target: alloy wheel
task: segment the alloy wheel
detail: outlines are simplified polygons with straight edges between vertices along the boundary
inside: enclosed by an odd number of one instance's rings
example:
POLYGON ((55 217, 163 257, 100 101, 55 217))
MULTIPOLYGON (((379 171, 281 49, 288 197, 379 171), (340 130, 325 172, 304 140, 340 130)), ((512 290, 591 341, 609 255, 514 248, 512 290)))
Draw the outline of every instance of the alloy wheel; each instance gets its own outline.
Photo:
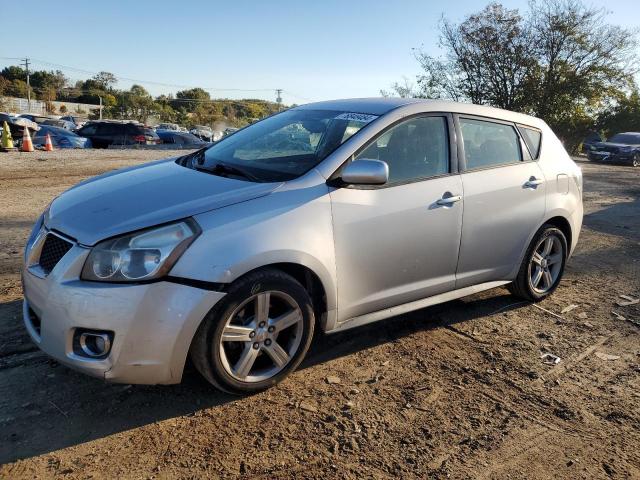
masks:
POLYGON ((226 372, 235 379, 244 382, 259 382, 273 377, 286 367, 299 349, 304 328, 302 311, 296 301, 284 292, 276 291, 265 291, 253 295, 240 304, 227 319, 219 341, 220 360, 226 372))
POLYGON ((636 153, 633 157, 632 162, 632 166, 635 167, 639 167, 640 165, 640 154, 636 153))
POLYGON ((539 294, 544 294, 553 288, 562 270, 562 265, 564 258, 563 244, 559 237, 553 233, 541 239, 534 250, 529 265, 529 279, 532 289, 539 294))

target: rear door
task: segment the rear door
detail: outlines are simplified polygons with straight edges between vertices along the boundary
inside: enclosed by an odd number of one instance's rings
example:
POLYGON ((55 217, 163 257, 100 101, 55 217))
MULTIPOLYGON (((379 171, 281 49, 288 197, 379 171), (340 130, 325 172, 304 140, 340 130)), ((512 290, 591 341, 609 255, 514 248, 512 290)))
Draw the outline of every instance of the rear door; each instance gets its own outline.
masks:
POLYGON ((545 199, 546 181, 537 162, 532 159, 514 124, 498 120, 460 115, 455 117, 458 135, 461 139, 462 161, 462 181, 464 193, 464 214, 458 266, 456 288, 492 281, 507 280, 518 264, 531 236, 542 222, 545 211, 545 199))
POLYGON ((105 147, 112 144, 121 144, 117 137, 118 133, 118 128, 120 125, 113 123, 102 123, 104 124, 99 124, 98 128, 97 137, 101 145, 105 147))
POLYGON ((449 133, 453 125, 452 117, 445 114, 433 114, 405 119, 381 134, 356 155, 354 161, 361 159, 376 159, 385 161, 389 166, 389 182, 382 186, 351 186, 331 191, 338 290, 338 321, 344 321, 351 318, 427 297, 453 289, 462 222, 462 186, 456 163, 456 145, 449 133))

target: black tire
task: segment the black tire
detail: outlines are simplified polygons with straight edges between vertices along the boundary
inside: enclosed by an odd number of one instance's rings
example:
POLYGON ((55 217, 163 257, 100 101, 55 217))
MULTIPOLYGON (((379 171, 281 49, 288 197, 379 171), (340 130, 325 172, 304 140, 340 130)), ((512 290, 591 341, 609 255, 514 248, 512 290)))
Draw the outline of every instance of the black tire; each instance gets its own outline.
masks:
POLYGON ((635 153, 632 158, 631 162, 631 166, 636 167, 640 167, 640 153, 635 153))
MULTIPOLYGON (((191 346, 190 355, 197 370, 212 384, 219 389, 232 394, 249 394, 261 391, 277 384, 297 368, 304 358, 312 341, 315 323, 313 304, 308 292, 295 278, 283 272, 273 269, 266 269, 245 276, 230 285, 225 296, 206 316, 195 335, 191 346), (221 345, 222 333, 230 317, 248 300, 262 292, 269 292, 273 295, 283 294, 296 302, 303 319, 296 324, 297 331, 295 337, 301 337, 297 349, 288 362, 281 370, 269 378, 259 381, 242 381, 232 375, 225 366, 223 358, 227 360, 227 351, 221 345)), ((243 344, 242 349, 249 348, 248 344, 239 341, 235 343, 243 344)), ((263 362, 270 359, 265 355, 263 362)), ((261 349, 259 355, 264 353, 261 349)))
POLYGON ((532 240, 524 257, 516 278, 512 283, 507 286, 508 290, 514 295, 525 300, 535 302, 540 301, 552 294, 558 286, 562 278, 566 263, 568 252, 568 246, 566 237, 562 231, 553 225, 545 224, 538 231, 532 240), (531 276, 531 266, 534 253, 537 249, 545 240, 554 235, 560 242, 562 249, 561 262, 559 272, 553 281, 551 287, 541 291, 533 287, 531 276))

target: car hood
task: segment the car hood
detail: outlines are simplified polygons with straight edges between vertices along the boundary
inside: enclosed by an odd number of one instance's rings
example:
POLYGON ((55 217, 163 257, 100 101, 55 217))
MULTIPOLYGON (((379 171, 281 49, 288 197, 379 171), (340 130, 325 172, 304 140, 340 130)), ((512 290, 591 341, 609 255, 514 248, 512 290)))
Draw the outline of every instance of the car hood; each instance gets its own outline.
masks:
POLYGON ((597 148, 616 147, 616 148, 625 147, 637 148, 638 146, 639 145, 625 144, 621 143, 603 142, 597 142, 593 145, 597 148))
POLYGON ((121 170, 117 170, 85 181, 64 192, 51 203, 44 225, 76 239, 79 243, 89 246, 109 237, 176 220, 267 195, 276 189, 282 183, 256 183, 226 178, 187 168, 176 164, 174 158, 121 170))

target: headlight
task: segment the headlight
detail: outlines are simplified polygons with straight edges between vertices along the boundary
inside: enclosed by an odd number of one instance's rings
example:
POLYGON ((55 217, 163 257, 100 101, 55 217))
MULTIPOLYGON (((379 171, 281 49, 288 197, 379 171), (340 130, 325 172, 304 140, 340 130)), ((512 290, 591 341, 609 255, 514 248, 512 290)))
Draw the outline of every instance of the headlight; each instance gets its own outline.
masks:
POLYGON ((186 249, 199 234, 200 230, 195 221, 189 219, 183 221, 129 234, 103 241, 93 247, 85 262, 81 276, 83 280, 114 282, 141 281, 159 278, 168 272, 186 249))

